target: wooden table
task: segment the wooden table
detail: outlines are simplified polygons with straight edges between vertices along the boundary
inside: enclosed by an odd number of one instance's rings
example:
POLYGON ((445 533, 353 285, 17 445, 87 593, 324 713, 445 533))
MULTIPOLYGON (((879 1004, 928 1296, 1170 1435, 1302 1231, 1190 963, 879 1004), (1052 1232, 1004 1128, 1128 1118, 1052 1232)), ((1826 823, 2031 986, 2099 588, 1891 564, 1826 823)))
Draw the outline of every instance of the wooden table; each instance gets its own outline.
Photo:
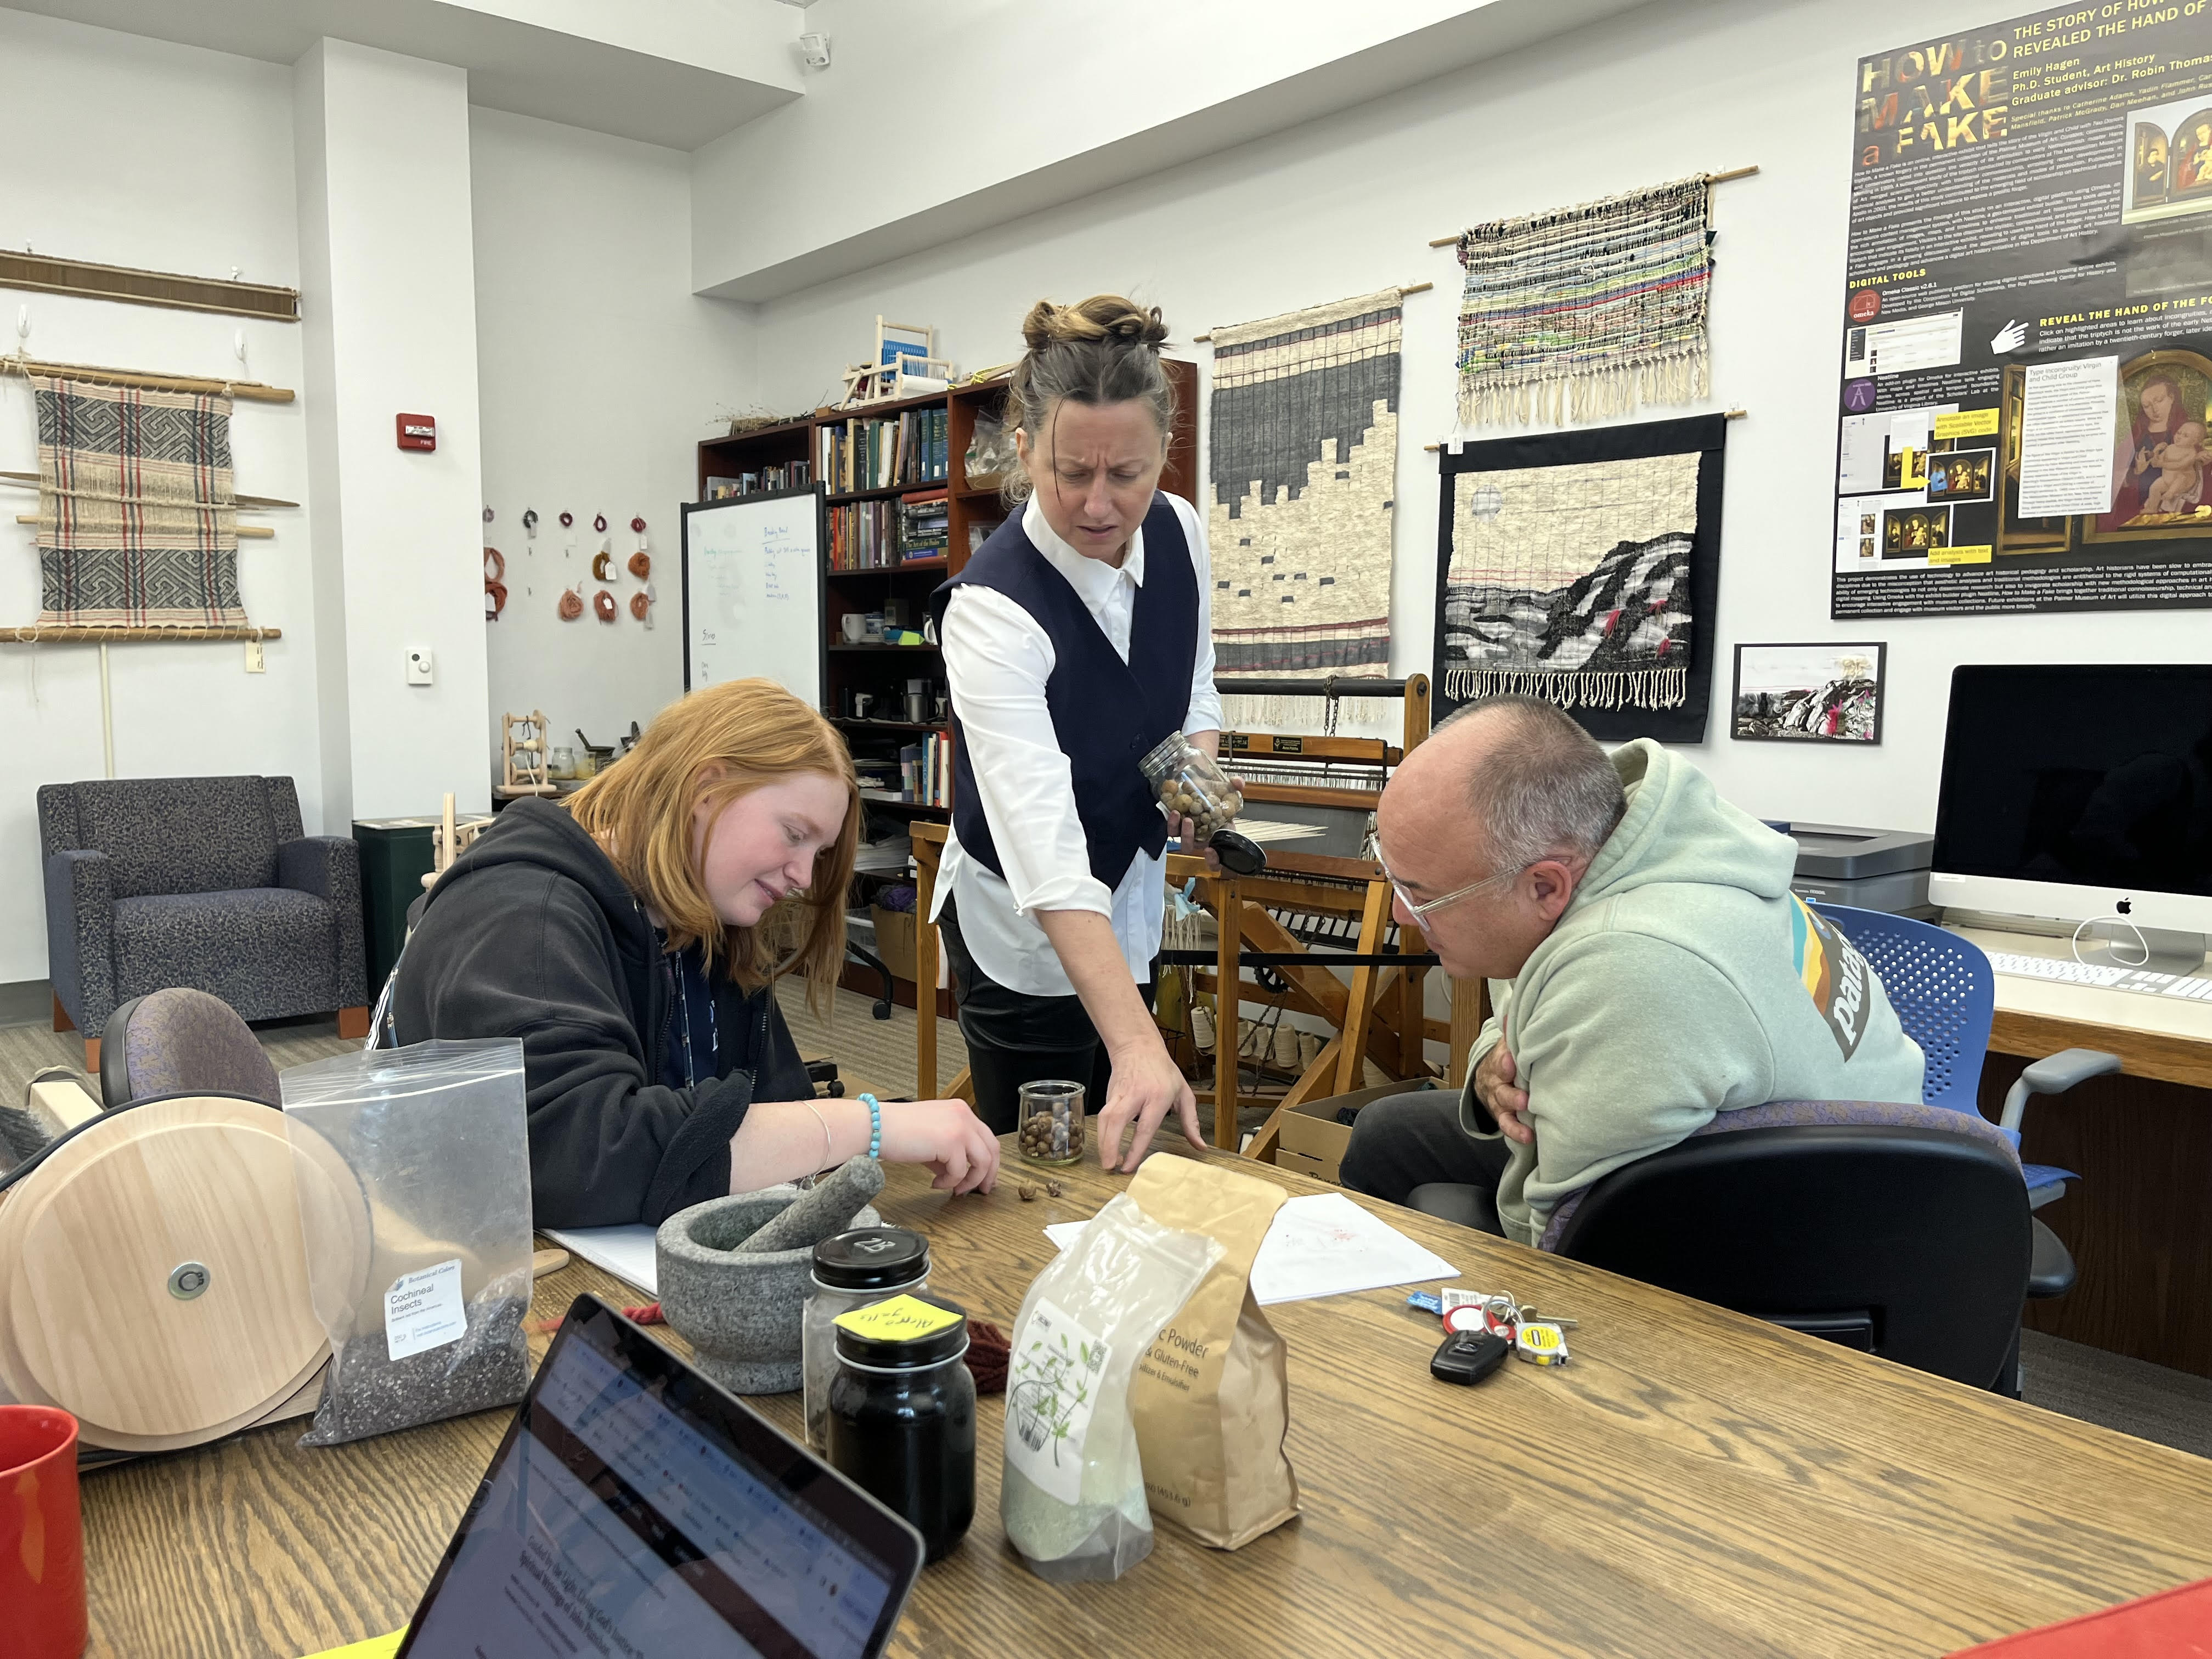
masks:
MULTIPOLYGON (((1450 1654, 1695 1656, 1933 1654, 2212 1574, 2212 1463, 1833 1347, 1408 1212, 1369 1205, 1463 1269, 1462 1285, 1508 1291, 1580 1318, 1572 1364, 1559 1371, 1513 1364, 1473 1392, 1433 1381, 1425 1368, 1439 1333, 1394 1290, 1272 1309, 1290 1347, 1291 1455, 1303 1487, 1303 1517, 1231 1555, 1205 1549, 1164 1524, 1153 1555, 1116 1585, 1050 1586, 1031 1575, 1005 1545, 997 1514, 1002 1402, 982 1402, 978 1521, 961 1549, 925 1574, 893 1646, 901 1656, 1302 1655, 1450 1654)), ((500 1411, 331 1450, 299 1451, 296 1425, 88 1475, 84 1485, 95 1656, 296 1656, 404 1623, 509 1418, 500 1411)), ((897 1168, 878 1207, 933 1238, 935 1286, 1008 1328, 1024 1288, 1053 1254, 1042 1225, 1089 1215, 1127 1181, 1090 1167, 1064 1175, 1066 1200, 1019 1202, 1009 1180, 991 1197, 947 1198, 897 1168)), ((538 1316, 587 1288, 622 1302, 635 1296, 580 1263, 539 1284, 538 1316)), ((753 1402, 788 1431, 800 1421, 796 1395, 753 1402)), ((1297 1193, 1324 1188, 1304 1176, 1241 1163, 1297 1193)))
MULTIPOLYGON (((2032 1099, 2025 1119, 2024 1156, 2081 1174, 2063 1200, 2038 1212, 2074 1253, 2081 1277, 2066 1297, 2030 1304, 2027 1322, 2033 1329, 2209 1377, 2212 1371, 2212 1006, 2191 1000, 1998 975, 1995 1022, 1979 1097, 1985 1116, 1998 1117, 2005 1094, 2026 1063, 2074 1046, 2118 1054, 2123 1074, 2094 1079, 2062 1096, 2032 1099)), ((1963 927, 1956 930, 1986 951, 2071 959, 2068 939, 1963 927)))

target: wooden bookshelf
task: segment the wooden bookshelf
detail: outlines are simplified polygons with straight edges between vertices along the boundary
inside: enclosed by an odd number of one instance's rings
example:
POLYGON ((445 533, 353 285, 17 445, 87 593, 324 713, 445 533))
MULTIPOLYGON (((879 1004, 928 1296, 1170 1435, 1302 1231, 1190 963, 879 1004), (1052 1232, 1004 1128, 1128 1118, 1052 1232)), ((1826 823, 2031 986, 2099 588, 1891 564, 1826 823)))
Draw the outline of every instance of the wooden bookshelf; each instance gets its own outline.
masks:
MULTIPOLYGON (((844 732, 857 757, 895 759, 899 748, 947 725, 846 716, 850 694, 870 693, 878 709, 901 709, 906 680, 927 678, 933 697, 945 688, 941 654, 935 647, 847 643, 842 617, 897 607, 901 626, 917 629, 934 588, 964 567, 969 550, 1008 516, 1009 509, 996 489, 970 485, 963 461, 980 416, 999 416, 1004 404, 1004 381, 958 384, 945 393, 830 410, 738 436, 702 441, 697 450, 697 499, 706 500, 707 480, 804 461, 818 472, 821 429, 848 422, 889 418, 915 410, 945 410, 947 477, 825 495, 819 488, 826 561, 828 510, 833 507, 945 490, 948 507, 949 552, 875 569, 825 569, 827 644, 824 709, 844 732)), ((1196 368, 1186 361, 1166 359, 1179 405, 1161 489, 1196 501, 1196 368)), ((949 811, 864 791, 869 805, 896 816, 945 819, 949 811)))

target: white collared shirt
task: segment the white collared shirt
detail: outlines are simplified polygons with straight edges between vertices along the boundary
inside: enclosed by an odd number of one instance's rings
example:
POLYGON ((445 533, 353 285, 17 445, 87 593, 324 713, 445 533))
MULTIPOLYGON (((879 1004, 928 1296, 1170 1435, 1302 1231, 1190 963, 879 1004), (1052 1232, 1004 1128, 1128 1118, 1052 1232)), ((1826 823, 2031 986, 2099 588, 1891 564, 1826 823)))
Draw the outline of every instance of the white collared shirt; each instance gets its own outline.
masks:
MULTIPOLYGON (((960 933, 977 966, 994 981, 1016 992, 1041 996, 1072 995, 1074 989, 1034 913, 1042 910, 1088 910, 1108 916, 1134 981, 1141 985, 1159 948, 1164 900, 1164 859, 1139 851, 1111 892, 1093 874, 1072 783, 1072 764, 1059 747, 1045 693, 1057 656, 1046 629, 1013 599, 993 589, 969 583, 955 588, 943 618, 941 644, 951 696, 1003 877, 961 848, 957 830, 948 836, 931 921, 950 896, 957 898, 960 933)), ((1024 508, 1021 528, 1037 550, 1066 579, 1125 664, 1128 660, 1133 608, 1146 571, 1144 538, 1139 527, 1120 568, 1081 555, 1054 534, 1033 497, 1024 508)), ((1189 550, 1199 597, 1196 648, 1185 732, 1218 730, 1221 716, 1210 629, 1210 558, 1201 523, 1190 502, 1169 495, 1189 550)))

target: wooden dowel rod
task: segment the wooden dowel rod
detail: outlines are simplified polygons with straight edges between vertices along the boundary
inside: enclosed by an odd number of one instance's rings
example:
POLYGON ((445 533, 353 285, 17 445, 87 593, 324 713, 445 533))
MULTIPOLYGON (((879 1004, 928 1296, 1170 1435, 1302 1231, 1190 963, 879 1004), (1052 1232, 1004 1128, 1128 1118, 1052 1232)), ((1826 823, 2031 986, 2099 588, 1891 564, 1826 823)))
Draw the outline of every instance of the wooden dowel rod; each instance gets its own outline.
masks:
MULTIPOLYGON (((1717 173, 1709 173, 1704 175, 1705 182, 1710 185, 1729 181, 1753 175, 1760 172, 1757 164, 1717 173)), ((1428 246, 1437 248, 1456 246, 1461 240, 1462 233, 1442 238, 1430 240, 1428 246)))
MULTIPOLYGON (((1399 290, 1401 297, 1432 289, 1435 286, 1432 282, 1422 282, 1417 283, 1403 286, 1399 290)), ((1192 337, 1194 343, 1206 343, 1211 341, 1212 334, 1209 331, 1197 334, 1192 337)))
MULTIPOLYGON (((1748 412, 1747 409, 1738 408, 1724 411, 1724 418, 1731 421, 1746 417, 1748 412)), ((1438 453, 1443 446, 1436 443, 1424 445, 1425 453, 1438 453)))
MULTIPOLYGON (((241 538, 273 538, 276 532, 272 527, 240 525, 236 527, 236 535, 241 538)), ((36 525, 40 521, 38 514, 17 514, 15 521, 21 525, 36 525)))
POLYGON ((216 380, 199 377, 146 374, 96 367, 0 357, 0 373, 15 373, 173 392, 218 393, 245 400, 289 403, 295 398, 295 391, 254 381, 216 380))
POLYGON ((0 628, 0 643, 97 643, 268 641, 283 638, 282 629, 275 627, 237 626, 195 627, 53 625, 0 628))
MULTIPOLYGON (((279 498, 270 498, 237 493, 234 496, 235 504, 240 507, 274 508, 280 507, 296 508, 301 503, 279 498)), ((36 489, 40 479, 36 472, 0 470, 0 483, 25 483, 36 489)))

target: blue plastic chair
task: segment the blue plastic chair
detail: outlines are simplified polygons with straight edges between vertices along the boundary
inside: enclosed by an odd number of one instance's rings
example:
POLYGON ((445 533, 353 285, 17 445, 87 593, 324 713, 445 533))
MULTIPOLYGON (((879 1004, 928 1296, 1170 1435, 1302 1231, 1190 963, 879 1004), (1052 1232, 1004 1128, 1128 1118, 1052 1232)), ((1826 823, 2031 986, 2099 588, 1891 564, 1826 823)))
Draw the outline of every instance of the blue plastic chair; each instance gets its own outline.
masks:
MULTIPOLYGON (((1923 1103, 1980 1116, 1978 1087, 1994 1018, 1995 974, 1985 954, 1972 942, 1927 922, 1866 909, 1814 903, 1811 907, 1842 931, 1871 963, 1905 1030, 1921 1048, 1926 1061, 1923 1103)), ((2057 1094, 2089 1078, 2121 1070, 2119 1057, 2099 1051, 2071 1048, 2030 1065, 2008 1093, 1998 1127, 2018 1151, 2027 1099, 2033 1094, 2057 1094)), ((2074 1172, 2051 1165, 2022 1164, 2032 1209, 2063 1196, 2065 1182, 2081 1178, 2074 1172)))

